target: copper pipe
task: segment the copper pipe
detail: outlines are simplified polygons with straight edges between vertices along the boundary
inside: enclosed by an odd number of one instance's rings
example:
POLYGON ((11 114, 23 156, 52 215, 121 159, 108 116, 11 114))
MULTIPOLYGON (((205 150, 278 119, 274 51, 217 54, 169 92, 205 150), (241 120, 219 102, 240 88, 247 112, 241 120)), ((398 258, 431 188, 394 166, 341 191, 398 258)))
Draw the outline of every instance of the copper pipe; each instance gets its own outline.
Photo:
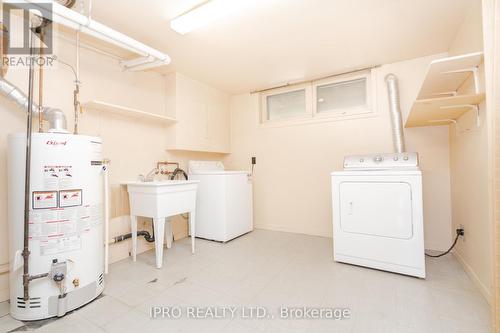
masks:
POLYGON ((75 77, 76 75, 75 84, 75 89, 73 94, 74 100, 74 134, 78 134, 79 117, 80 105, 79 99, 80 77, 80 67, 79 69, 80 63, 80 49, 79 51, 80 45, 80 35, 78 30, 76 33, 76 72, 75 77))
POLYGON ((167 167, 170 165, 172 165, 176 167, 177 168, 179 168, 179 163, 177 162, 159 161, 161 162, 157 162, 156 170, 157 169, 163 175, 167 175, 171 174, 171 172, 167 170, 165 171, 160 167, 164 166, 167 167))

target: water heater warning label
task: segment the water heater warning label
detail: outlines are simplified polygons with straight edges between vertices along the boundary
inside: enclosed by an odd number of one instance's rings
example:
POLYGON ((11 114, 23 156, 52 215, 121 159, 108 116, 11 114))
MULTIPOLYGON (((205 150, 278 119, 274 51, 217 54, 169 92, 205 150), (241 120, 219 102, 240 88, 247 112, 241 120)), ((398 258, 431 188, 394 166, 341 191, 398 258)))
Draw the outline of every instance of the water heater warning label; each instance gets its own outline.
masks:
MULTIPOLYGON (((84 205, 76 206, 45 209, 35 209, 30 211, 29 232, 29 238, 35 240, 46 242, 50 240, 52 242, 46 243, 48 247, 55 246, 55 240, 74 237, 80 237, 102 224, 102 204, 95 204, 93 205, 84 205)), ((67 200, 67 204, 77 203, 81 198, 81 190, 67 191, 68 198, 62 200, 67 200)))
POLYGON ((73 185, 73 166, 69 165, 47 165, 43 167, 43 171, 44 183, 45 188, 49 188, 70 189, 73 185))
POLYGON ((33 209, 40 209, 57 208, 58 206, 58 195, 57 191, 34 191, 32 194, 32 205, 33 209))
POLYGON ((76 190, 63 190, 59 192, 59 198, 60 206, 61 208, 70 207, 81 206, 82 204, 82 191, 83 190, 80 189, 76 190))
POLYGON ((64 237, 62 238, 43 241, 40 242, 40 249, 42 255, 52 255, 68 251, 72 251, 81 249, 81 237, 75 236, 70 237, 64 237))

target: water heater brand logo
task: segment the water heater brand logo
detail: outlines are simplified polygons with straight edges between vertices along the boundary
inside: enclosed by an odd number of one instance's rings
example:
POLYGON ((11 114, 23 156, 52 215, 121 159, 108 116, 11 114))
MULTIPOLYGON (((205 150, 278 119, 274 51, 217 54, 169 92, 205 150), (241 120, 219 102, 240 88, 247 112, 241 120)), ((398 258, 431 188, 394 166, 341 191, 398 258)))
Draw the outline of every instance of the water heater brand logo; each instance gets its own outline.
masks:
POLYGON ((46 142, 46 145, 56 146, 63 145, 67 145, 67 141, 56 141, 50 140, 46 142))

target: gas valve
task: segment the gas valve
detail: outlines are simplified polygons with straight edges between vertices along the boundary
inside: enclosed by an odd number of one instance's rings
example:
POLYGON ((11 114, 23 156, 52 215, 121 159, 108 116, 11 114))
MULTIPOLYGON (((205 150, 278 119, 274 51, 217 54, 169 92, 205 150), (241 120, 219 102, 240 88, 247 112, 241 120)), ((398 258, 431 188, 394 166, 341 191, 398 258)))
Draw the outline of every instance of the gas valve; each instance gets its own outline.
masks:
POLYGON ((53 280, 57 285, 60 291, 60 296, 64 296, 66 292, 66 287, 64 281, 66 277, 68 270, 68 266, 66 261, 59 262, 58 259, 53 259, 51 268, 50 275, 53 280))
POLYGON ((50 275, 55 282, 58 283, 64 280, 66 276, 67 272, 67 262, 65 261, 60 262, 56 259, 55 258, 52 262, 51 270, 50 275))
POLYGON ((65 277, 63 273, 59 272, 58 272, 53 275, 53 280, 57 282, 62 282, 60 281, 64 280, 64 276, 65 277))

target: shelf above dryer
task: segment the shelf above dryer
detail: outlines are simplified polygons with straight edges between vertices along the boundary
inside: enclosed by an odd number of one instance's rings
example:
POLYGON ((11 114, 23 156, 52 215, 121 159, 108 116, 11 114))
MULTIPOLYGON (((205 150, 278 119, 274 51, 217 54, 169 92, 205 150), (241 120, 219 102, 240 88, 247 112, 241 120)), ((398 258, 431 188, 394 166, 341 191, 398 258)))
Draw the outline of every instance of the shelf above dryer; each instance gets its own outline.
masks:
POLYGON ((463 95, 437 98, 416 100, 406 121, 405 127, 436 126, 449 124, 460 117, 465 113, 476 108, 485 98, 484 92, 479 94, 463 95))
MULTIPOLYGON (((483 59, 483 52, 477 52, 468 54, 440 59, 431 62, 417 98, 413 105, 405 123, 405 127, 434 126, 444 125, 455 122, 465 113, 472 110, 476 111, 477 117, 479 117, 478 105, 485 99, 485 94, 480 92, 478 71, 483 59), (459 94, 466 82, 471 76, 473 81, 473 92, 466 94, 459 94)), ((479 124, 479 118, 476 123, 479 124)))

